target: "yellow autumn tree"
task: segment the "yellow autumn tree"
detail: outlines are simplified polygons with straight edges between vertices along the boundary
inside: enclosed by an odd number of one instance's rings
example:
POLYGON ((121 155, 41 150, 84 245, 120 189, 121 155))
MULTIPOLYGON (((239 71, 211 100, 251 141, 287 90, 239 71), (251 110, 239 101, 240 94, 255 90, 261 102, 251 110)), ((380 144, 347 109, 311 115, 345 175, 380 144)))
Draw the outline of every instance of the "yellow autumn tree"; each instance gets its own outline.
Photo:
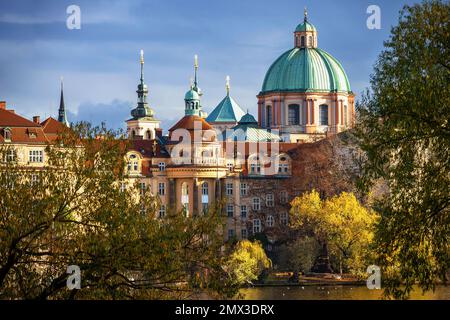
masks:
POLYGON ((237 243, 232 252, 225 267, 232 283, 236 284, 238 286, 256 280, 263 271, 271 267, 271 261, 267 256, 260 242, 258 241, 252 242, 248 240, 244 240, 237 243))
POLYGON ((323 263, 328 265, 324 265, 320 271, 329 271, 335 269, 341 272, 349 272, 356 275, 363 274, 367 265, 370 254, 369 247, 373 237, 373 227, 376 220, 376 215, 361 205, 353 194, 344 192, 341 194, 328 199, 322 200, 318 192, 314 190, 294 199, 291 205, 291 226, 296 229, 301 230, 303 233, 314 237, 321 247, 320 258, 323 263))

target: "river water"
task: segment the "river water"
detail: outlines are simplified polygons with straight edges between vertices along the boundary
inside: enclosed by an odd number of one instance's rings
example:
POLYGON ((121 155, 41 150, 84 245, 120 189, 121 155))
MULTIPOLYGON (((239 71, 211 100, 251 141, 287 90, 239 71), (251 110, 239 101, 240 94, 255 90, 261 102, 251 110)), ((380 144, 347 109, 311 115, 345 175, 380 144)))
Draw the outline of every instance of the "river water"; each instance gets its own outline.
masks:
MULTIPOLYGON (((239 291, 243 295, 243 299, 258 300, 318 300, 376 300, 382 298, 382 290, 370 290, 364 286, 353 286, 345 285, 333 286, 292 286, 262 287, 244 288, 239 291)), ((412 292, 410 299, 419 300, 450 300, 450 286, 437 286, 435 292, 428 292, 423 295, 421 290, 417 289, 412 292)))

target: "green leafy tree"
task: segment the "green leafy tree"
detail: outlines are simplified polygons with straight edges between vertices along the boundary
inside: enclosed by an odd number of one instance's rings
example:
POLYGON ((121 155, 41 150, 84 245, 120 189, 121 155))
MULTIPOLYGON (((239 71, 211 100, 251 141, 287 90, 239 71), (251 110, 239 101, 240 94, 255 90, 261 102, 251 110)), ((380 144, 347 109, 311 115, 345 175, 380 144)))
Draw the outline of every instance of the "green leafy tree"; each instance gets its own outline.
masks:
POLYGON ((366 191, 375 183, 384 183, 387 191, 374 202, 374 207, 381 215, 376 234, 375 250, 378 254, 378 263, 383 272, 383 285, 386 295, 401 299, 408 296, 414 284, 418 284, 423 290, 433 289, 439 279, 445 282, 450 263, 449 254, 450 217, 449 213, 450 193, 450 49, 450 4, 446 1, 427 1, 411 6, 405 6, 400 15, 398 25, 392 28, 391 35, 377 61, 371 80, 371 90, 366 93, 359 106, 359 121, 357 133, 361 148, 367 155, 361 187, 366 191))
POLYGON ((185 298, 202 291, 221 296, 233 296, 237 291, 222 267, 227 258, 221 251, 223 240, 221 232, 223 219, 213 210, 207 215, 189 219, 179 213, 171 212, 163 219, 156 217, 158 201, 147 189, 142 194, 137 185, 132 183, 124 190, 119 184, 126 180, 125 163, 125 154, 128 147, 127 141, 115 133, 102 128, 92 128, 86 124, 80 124, 71 130, 63 133, 57 142, 46 149, 46 166, 42 168, 24 167, 18 164, 15 157, 8 157, 14 150, 4 145, 0 151, 3 160, 0 164, 0 184, 6 188, 0 193, 0 299, 160 299, 185 298), (66 286, 68 265, 78 265, 81 270, 81 289, 69 291, 66 286))

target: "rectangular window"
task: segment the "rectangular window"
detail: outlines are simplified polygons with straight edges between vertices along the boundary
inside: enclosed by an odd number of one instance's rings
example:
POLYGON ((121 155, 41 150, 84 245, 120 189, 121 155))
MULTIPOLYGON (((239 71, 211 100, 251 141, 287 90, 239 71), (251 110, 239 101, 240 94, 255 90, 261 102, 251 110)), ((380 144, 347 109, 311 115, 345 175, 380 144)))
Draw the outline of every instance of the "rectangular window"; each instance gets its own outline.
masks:
POLYGON ((282 212, 280 218, 281 224, 286 225, 288 225, 288 214, 286 212, 282 212))
POLYGON ((146 190, 146 186, 145 182, 142 182, 139 184, 140 190, 141 195, 144 195, 146 190))
POLYGON ((5 152, 3 161, 6 162, 12 162, 16 160, 16 154, 14 149, 9 149, 5 152))
POLYGON ((300 109, 299 105, 289 105, 288 108, 288 124, 291 125, 298 125, 300 122, 300 109))
POLYGON ((319 107, 320 115, 319 113, 320 119, 320 125, 328 125, 328 106, 326 105, 320 105, 319 107))
POLYGON ((288 196, 286 191, 281 191, 280 194, 280 203, 285 204, 288 202, 288 196))
POLYGON ((267 194, 266 197, 266 206, 269 207, 273 207, 274 205, 274 195, 272 194, 267 194))
POLYGON ((29 162, 34 163, 42 163, 43 161, 43 151, 41 150, 30 150, 29 153, 29 162))
POLYGON ((232 204, 228 204, 227 207, 227 216, 229 217, 233 217, 234 215, 234 206, 232 204))
POLYGON ((165 195, 165 183, 159 183, 158 192, 158 194, 162 196, 165 195))
POLYGON ((253 198, 253 210, 258 211, 262 208, 261 207, 260 198, 253 198))
POLYGON ((160 209, 159 210, 159 218, 164 218, 166 214, 166 207, 165 205, 161 205, 160 209))
POLYGON ((234 237, 234 230, 233 229, 229 229, 228 232, 228 239, 230 239, 234 237))
POLYGON ((247 237, 247 229, 242 229, 241 231, 241 235, 242 239, 246 239, 247 237))
POLYGON ((229 172, 232 172, 233 171, 233 167, 234 167, 233 163, 227 163, 227 167, 229 172))
POLYGON ((209 207, 208 203, 202 203, 202 211, 205 216, 208 212, 209 207))
POLYGON ((133 169, 134 171, 138 171, 138 162, 137 161, 133 161, 133 169))
POLYGON ((246 218, 247 216, 247 207, 246 205, 242 205, 241 204, 240 209, 241 218, 246 218))
POLYGON ((165 162, 159 162, 158 167, 159 167, 159 171, 165 171, 165 162))
POLYGON ((261 221, 258 219, 254 219, 253 222, 253 232, 254 234, 262 232, 261 231, 261 221))
POLYGON ((248 187, 247 183, 241 183, 240 186, 240 195, 242 196, 246 196, 248 192, 248 187))
POLYGON ((226 195, 231 196, 229 195, 233 195, 233 183, 226 183, 226 195))

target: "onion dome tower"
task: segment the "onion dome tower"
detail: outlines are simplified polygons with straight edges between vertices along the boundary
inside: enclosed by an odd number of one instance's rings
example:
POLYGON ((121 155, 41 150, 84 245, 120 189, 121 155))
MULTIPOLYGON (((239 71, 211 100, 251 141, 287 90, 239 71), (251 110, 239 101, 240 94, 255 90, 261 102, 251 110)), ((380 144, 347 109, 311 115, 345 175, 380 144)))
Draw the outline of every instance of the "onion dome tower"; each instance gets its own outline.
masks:
POLYGON ((158 129, 161 122, 154 117, 154 111, 149 105, 147 101, 148 92, 148 88, 144 81, 144 53, 141 49, 140 56, 140 83, 138 84, 138 88, 136 92, 138 96, 138 100, 136 108, 131 110, 131 114, 132 118, 126 121, 128 134, 132 139, 143 139, 150 140, 156 138, 156 129, 158 129))
POLYGON ((262 127, 279 129, 284 140, 293 142, 308 141, 315 135, 335 134, 351 127, 353 123, 354 113, 354 95, 352 91, 346 74, 341 64, 332 55, 318 47, 318 33, 316 27, 309 21, 307 12, 305 8, 303 22, 298 25, 294 32, 294 48, 288 50, 275 60, 266 73, 262 87, 258 96, 258 122, 262 127))

